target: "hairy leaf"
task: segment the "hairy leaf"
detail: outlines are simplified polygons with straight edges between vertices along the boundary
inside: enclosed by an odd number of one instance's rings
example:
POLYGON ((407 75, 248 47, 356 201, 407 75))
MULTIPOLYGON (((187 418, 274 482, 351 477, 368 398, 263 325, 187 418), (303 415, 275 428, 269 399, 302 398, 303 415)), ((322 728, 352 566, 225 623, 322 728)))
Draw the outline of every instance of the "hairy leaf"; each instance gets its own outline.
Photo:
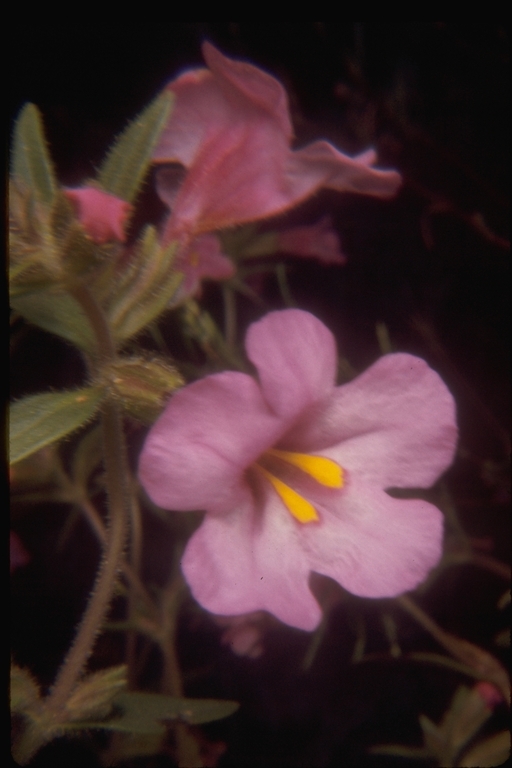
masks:
POLYGON ((152 153, 162 131, 168 120, 174 97, 168 90, 158 97, 126 128, 113 145, 100 169, 97 180, 104 190, 128 202, 133 203, 150 164, 152 153))
POLYGON ((69 391, 47 393, 26 397, 12 404, 10 410, 10 462, 13 464, 28 456, 41 448, 58 440, 78 428, 92 417, 97 409, 104 395, 104 389, 100 387, 88 387, 69 391))
POLYGON ((35 192, 37 198, 44 204, 51 205, 55 194, 56 184, 52 165, 45 141, 42 120, 38 109, 34 104, 28 103, 22 109, 15 125, 14 135, 12 165, 12 174, 28 189, 35 192))

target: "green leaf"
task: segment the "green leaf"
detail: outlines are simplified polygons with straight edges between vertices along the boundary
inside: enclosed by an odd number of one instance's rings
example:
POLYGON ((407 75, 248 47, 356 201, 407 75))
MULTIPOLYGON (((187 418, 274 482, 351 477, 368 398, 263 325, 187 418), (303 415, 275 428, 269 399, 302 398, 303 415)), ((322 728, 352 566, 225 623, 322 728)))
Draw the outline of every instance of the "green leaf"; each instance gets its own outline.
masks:
POLYGON ((177 698, 162 694, 139 692, 128 692, 118 695, 113 702, 123 713, 118 717, 94 723, 82 723, 80 727, 99 728, 137 734, 159 734, 165 731, 164 721, 177 721, 192 724, 205 723, 224 718, 234 713, 239 707, 238 702, 218 700, 177 698))
POLYGON ((40 394, 24 398, 11 405, 10 412, 10 462, 13 464, 28 456, 41 448, 58 440, 78 428, 93 416, 104 396, 104 389, 100 387, 87 387, 70 391, 40 394))
POLYGON ((504 765, 510 755, 511 749, 511 739, 509 731, 503 731, 481 742, 475 746, 466 753, 458 764, 458 768, 491 768, 504 765))
POLYGON ((486 703, 476 688, 470 689, 465 686, 460 686, 457 690, 448 709, 443 718, 441 728, 445 734, 450 746, 451 756, 457 755, 466 744, 472 739, 493 713, 486 703))
POLYGON ((12 172, 29 190, 33 190, 40 202, 51 206, 55 192, 56 184, 52 165, 46 144, 41 116, 35 104, 28 103, 23 108, 15 124, 14 135, 12 165, 12 172))
POLYGON ((113 699, 127 686, 127 665, 118 665, 90 674, 80 681, 66 702, 66 710, 71 720, 85 720, 89 718, 102 718, 111 712, 113 699))
POLYGON ((76 485, 81 488, 86 488, 89 478, 93 471, 100 463, 102 459, 102 448, 103 444, 101 427, 97 425, 88 431, 80 441, 75 451, 73 458, 71 474, 76 485))
POLYGON ((149 105, 123 132, 110 150, 100 169, 97 180, 104 190, 131 203, 135 199, 150 164, 152 154, 160 135, 168 120, 174 97, 167 89, 149 105))
POLYGON ((387 745, 377 745, 369 749, 370 753, 402 757, 405 758, 409 758, 417 760, 426 759, 430 757, 430 753, 423 747, 415 747, 398 744, 391 744, 387 745))
POLYGON ((174 270, 173 265, 177 243, 172 243, 167 247, 160 247, 155 227, 148 226, 145 230, 135 250, 132 262, 120 279, 109 310, 109 320, 117 341, 125 341, 136 334, 155 319, 164 310, 171 307, 179 291, 183 278, 183 274, 174 270))
POLYGON ((10 677, 10 701, 12 713, 22 713, 34 706, 40 700, 40 692, 38 684, 26 669, 21 668, 12 663, 10 677))
POLYGON ((90 352, 94 350, 95 342, 94 333, 84 312, 75 299, 70 294, 38 291, 33 293, 27 293, 10 298, 10 302, 12 307, 30 322, 47 331, 55 334, 74 344, 82 350, 90 352))

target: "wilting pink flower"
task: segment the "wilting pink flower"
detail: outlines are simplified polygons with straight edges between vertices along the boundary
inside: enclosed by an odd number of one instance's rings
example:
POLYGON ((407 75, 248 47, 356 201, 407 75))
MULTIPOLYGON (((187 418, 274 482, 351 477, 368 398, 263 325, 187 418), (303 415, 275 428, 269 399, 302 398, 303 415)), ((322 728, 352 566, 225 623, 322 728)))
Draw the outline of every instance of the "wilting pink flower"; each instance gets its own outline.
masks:
POLYGON ((332 226, 329 215, 314 224, 292 227, 279 232, 277 236, 277 250, 287 254, 317 259, 324 264, 336 264, 341 265, 346 263, 346 256, 342 253, 338 235, 332 226))
POLYGON ((214 614, 235 615, 264 609, 294 627, 311 630, 319 623, 321 610, 307 584, 311 571, 331 577, 351 593, 366 597, 390 597, 415 588, 440 558, 443 532, 442 515, 436 507, 423 500, 395 499, 385 492, 389 487, 429 487, 452 462, 457 436, 454 400, 439 376, 422 360, 406 353, 385 355, 355 380, 336 388, 337 351, 333 334, 308 312, 292 309, 270 313, 247 330, 246 351, 258 374, 258 381, 247 374, 230 371, 211 375, 178 391, 149 433, 141 455, 139 471, 142 484, 155 503, 170 510, 206 510, 205 520, 189 541, 182 562, 183 573, 197 601, 214 614))
POLYGON ((222 644, 228 645, 236 655, 255 659, 261 656, 264 650, 263 641, 263 636, 265 620, 269 617, 260 610, 255 613, 230 617, 226 616, 218 616, 214 618, 218 625, 226 628, 221 639, 222 644))
POLYGON ((94 187, 85 186, 77 188, 64 190, 65 195, 76 205, 78 218, 87 233, 95 243, 102 244, 114 240, 125 242, 125 233, 124 228, 133 207, 128 202, 94 187))
POLYGON ((158 193, 172 210, 165 229, 164 243, 174 239, 184 242, 205 233, 281 214, 305 200, 322 188, 386 197, 393 195, 401 183, 400 175, 394 171, 383 171, 372 167, 377 159, 372 149, 352 159, 325 141, 316 141, 299 150, 291 150, 293 133, 285 90, 276 79, 249 63, 230 60, 206 41, 203 46, 203 54, 209 69, 201 68, 186 72, 171 82, 168 87, 175 95, 176 99, 171 118, 152 157, 158 163, 179 163, 187 169, 186 175, 166 172, 158 181, 158 193))
POLYGON ((175 297, 174 301, 179 303, 180 297, 186 298, 194 295, 198 292, 202 279, 207 278, 215 280, 224 280, 233 276, 235 269, 233 262, 222 253, 219 239, 213 234, 199 236, 183 249, 179 249, 174 265, 177 270, 183 273, 184 278, 179 291, 179 296, 175 297))

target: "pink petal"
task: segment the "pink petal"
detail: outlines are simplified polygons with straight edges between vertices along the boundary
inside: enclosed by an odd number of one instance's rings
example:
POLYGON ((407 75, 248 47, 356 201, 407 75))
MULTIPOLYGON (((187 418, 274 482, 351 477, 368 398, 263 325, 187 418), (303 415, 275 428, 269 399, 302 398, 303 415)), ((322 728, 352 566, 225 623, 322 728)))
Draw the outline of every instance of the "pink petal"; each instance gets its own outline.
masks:
POLYGON ((155 162, 179 162, 189 168, 196 162, 199 153, 206 142, 214 135, 219 135, 240 120, 245 125, 254 113, 268 114, 270 121, 276 121, 276 132, 287 144, 291 140, 293 131, 288 111, 287 93, 276 79, 251 64, 231 60, 224 56, 210 43, 204 42, 203 55, 211 70, 199 69, 186 72, 167 86, 177 96, 172 117, 153 155, 155 162))
POLYGON ((193 240, 185 250, 179 253, 175 263, 175 268, 184 273, 185 277, 180 292, 184 298, 196 295, 202 279, 223 280, 228 279, 233 276, 235 269, 233 262, 222 253, 219 239, 214 235, 203 235, 193 240))
POLYGON ((324 324, 308 312, 296 309, 290 309, 270 313, 249 327, 245 344, 248 357, 256 367, 265 398, 275 413, 288 419, 296 416, 305 408, 323 398, 333 390, 337 366, 337 351, 334 337, 324 324))
POLYGON ((64 190, 65 195, 76 205, 80 222, 91 239, 98 244, 102 244, 112 240, 125 241, 125 235, 124 228, 132 209, 131 205, 125 201, 115 196, 93 187, 84 187, 64 190))
POLYGON ((353 476, 380 487, 430 487, 452 463, 458 437, 454 399, 440 377, 421 359, 407 354, 397 353, 384 356, 356 379, 334 390, 327 400, 305 416, 284 439, 283 445, 296 450, 316 451, 324 450, 353 476))
POLYGON ((391 597, 413 589, 424 580, 430 571, 439 561, 442 552, 443 516, 436 506, 422 500, 400 500, 392 498, 380 489, 364 484, 359 477, 348 474, 346 485, 336 505, 320 510, 321 525, 303 526, 303 546, 308 555, 311 569, 332 578, 352 594, 371 598, 391 597))
POLYGON ((370 151, 354 158, 350 158, 325 141, 317 141, 289 155, 286 167, 286 174, 289 185, 289 195, 295 199, 294 205, 310 196, 323 187, 348 192, 364 194, 380 197, 390 197, 396 193, 401 183, 401 175, 394 171, 384 171, 370 167, 375 160, 374 153, 370 151))
POLYGON ((283 429, 282 422, 270 412, 257 383, 250 376, 235 372, 225 372, 209 376, 186 387, 175 394, 149 433, 140 456, 139 475, 144 488, 155 503, 166 509, 185 510, 204 509, 225 511, 246 498, 250 492, 243 479, 243 470, 273 444, 283 429))
POLYGON ((316 258, 324 264, 346 264, 346 258, 342 252, 338 235, 332 226, 329 215, 313 225, 298 226, 281 231, 277 235, 276 251, 298 256, 316 258))
POLYGON ((177 96, 174 110, 153 157, 156 162, 180 162, 190 170, 177 195, 173 177, 167 191, 165 179, 158 184, 162 199, 174 202, 168 233, 192 232, 199 234, 269 217, 286 211, 324 187, 380 196, 393 195, 400 183, 400 175, 393 171, 380 171, 370 167, 376 159, 372 151, 355 158, 349 158, 324 141, 316 142, 296 152, 291 151, 292 130, 286 93, 277 80, 251 64, 230 60, 208 43, 204 43, 203 51, 210 70, 196 70, 183 74, 167 86, 177 96))
POLYGON ((320 621, 321 611, 308 586, 309 564, 300 544, 298 525, 271 492, 263 508, 256 507, 251 499, 223 515, 207 515, 201 527, 194 533, 187 546, 182 562, 183 573, 195 599, 207 610, 215 614, 230 615, 266 610, 285 623, 306 630, 313 630, 320 621))

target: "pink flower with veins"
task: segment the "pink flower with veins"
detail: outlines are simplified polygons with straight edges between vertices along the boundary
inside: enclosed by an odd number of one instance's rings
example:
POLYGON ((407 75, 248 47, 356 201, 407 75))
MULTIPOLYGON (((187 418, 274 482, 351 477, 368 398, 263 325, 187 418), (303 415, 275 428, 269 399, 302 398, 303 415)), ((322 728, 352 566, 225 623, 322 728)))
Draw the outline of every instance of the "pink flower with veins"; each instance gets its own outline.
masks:
POLYGON ((163 235, 163 243, 178 240, 184 253, 194 239, 204 234, 281 214, 309 198, 322 188, 385 197, 393 196, 402 181, 398 172, 379 170, 372 167, 377 159, 372 149, 352 159, 325 141, 317 141, 299 150, 291 150, 293 134, 286 92, 275 78, 249 63, 232 60, 224 56, 210 43, 204 42, 203 53, 209 69, 201 68, 185 72, 168 85, 176 98, 171 118, 153 154, 154 162, 161 164, 178 163, 185 167, 186 174, 165 167, 157 179, 158 194, 171 210, 163 235))
POLYGON ((420 358, 400 353, 383 356, 365 372, 344 386, 335 386, 337 352, 334 336, 318 319, 304 311, 292 309, 270 313, 247 329, 246 350, 259 378, 232 371, 213 374, 178 391, 150 431, 140 457, 139 473, 142 484, 154 503, 171 510, 206 510, 204 521, 189 541, 182 562, 182 570, 196 600, 211 613, 231 616, 265 609, 287 624, 309 631, 317 627, 322 612, 307 584, 311 571, 331 577, 349 592, 364 597, 391 597, 415 588, 440 559, 443 533, 442 515, 436 507, 423 500, 395 499, 385 492, 390 487, 430 487, 452 462, 457 438, 454 400, 439 376, 420 358))
POLYGON ((113 195, 91 186, 82 186, 84 187, 64 189, 64 193, 72 203, 76 206, 78 219, 89 236, 95 243, 102 244, 114 240, 125 242, 125 226, 132 210, 132 206, 127 202, 113 195))

